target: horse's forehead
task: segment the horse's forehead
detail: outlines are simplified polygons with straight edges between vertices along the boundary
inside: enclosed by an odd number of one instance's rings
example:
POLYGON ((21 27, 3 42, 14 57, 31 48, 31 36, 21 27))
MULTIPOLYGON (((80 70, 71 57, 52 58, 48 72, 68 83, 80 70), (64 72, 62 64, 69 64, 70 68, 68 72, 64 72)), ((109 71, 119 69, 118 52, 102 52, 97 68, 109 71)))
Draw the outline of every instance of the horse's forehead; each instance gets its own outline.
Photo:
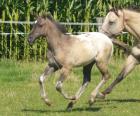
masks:
POLYGON ((113 12, 109 12, 106 17, 106 21, 112 20, 112 21, 116 19, 117 17, 115 13, 113 12))
POLYGON ((113 18, 117 17, 115 13, 113 12, 109 12, 108 15, 109 18, 113 18))

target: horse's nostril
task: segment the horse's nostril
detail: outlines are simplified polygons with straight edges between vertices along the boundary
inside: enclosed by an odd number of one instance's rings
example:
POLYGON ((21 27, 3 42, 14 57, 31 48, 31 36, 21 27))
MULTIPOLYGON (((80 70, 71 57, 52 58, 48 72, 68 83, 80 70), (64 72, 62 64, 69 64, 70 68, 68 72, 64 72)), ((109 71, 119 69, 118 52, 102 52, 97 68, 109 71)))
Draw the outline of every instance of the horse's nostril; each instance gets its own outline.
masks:
POLYGON ((31 43, 32 41, 32 37, 29 37, 28 42, 31 43))
POLYGON ((30 36, 29 35, 28 41, 30 45, 32 45, 34 41, 34 37, 30 36))

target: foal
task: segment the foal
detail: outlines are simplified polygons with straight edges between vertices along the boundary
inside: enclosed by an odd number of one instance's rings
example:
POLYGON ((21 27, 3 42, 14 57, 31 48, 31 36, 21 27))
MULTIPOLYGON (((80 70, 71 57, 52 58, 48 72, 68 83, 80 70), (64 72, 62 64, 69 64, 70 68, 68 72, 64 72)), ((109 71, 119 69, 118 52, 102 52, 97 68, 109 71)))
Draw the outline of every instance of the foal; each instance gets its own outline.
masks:
POLYGON ((106 82, 109 77, 108 67, 108 63, 113 51, 113 45, 110 39, 105 35, 101 33, 95 32, 85 34, 77 35, 66 35, 64 29, 62 31, 62 27, 57 23, 49 16, 39 16, 36 21, 32 30, 29 35, 29 39, 28 40, 30 44, 34 42, 34 40, 38 37, 43 36, 46 38, 48 45, 48 51, 47 55, 48 61, 48 65, 45 70, 43 74, 40 76, 39 80, 41 91, 41 95, 47 105, 51 105, 51 103, 48 98, 45 92, 44 81, 48 75, 49 75, 58 70, 62 70, 60 72, 60 76, 56 84, 56 90, 61 93, 64 97, 64 98, 72 100, 67 107, 71 109, 76 100, 78 100, 90 81, 91 75, 91 70, 95 62, 102 75, 102 79, 101 81, 93 91, 90 98, 89 103, 92 104, 98 94, 98 92, 102 85, 106 82), (74 96, 69 96, 63 91, 62 86, 63 83, 71 71, 72 67, 77 67, 79 66, 83 66, 83 82, 81 86, 74 96))

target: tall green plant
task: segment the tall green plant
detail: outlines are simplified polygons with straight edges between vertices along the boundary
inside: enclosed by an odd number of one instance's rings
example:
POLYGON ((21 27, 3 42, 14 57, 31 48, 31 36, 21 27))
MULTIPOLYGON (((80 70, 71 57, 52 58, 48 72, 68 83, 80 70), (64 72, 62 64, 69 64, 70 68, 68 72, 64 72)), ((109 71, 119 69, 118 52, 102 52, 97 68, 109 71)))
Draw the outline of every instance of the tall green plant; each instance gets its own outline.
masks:
MULTIPOLYGON (((0 13, 0 17, 3 21, 7 20, 8 21, 27 21, 27 22, 36 20, 35 19, 35 15, 33 14, 37 14, 43 12, 48 12, 52 14, 55 19, 61 22, 95 22, 95 17, 104 17, 107 13, 108 7, 109 9, 109 4, 114 6, 116 7, 120 6, 123 7, 132 5, 130 4, 136 5, 140 5, 140 1, 136 0, 66 0, 40 0, 42 1, 34 0, 35 1, 29 0, 23 0, 25 1, 17 0, 1 0, 0 5, 0 13)), ((0 56, 6 58, 25 59, 29 60, 30 59, 36 60, 41 59, 45 59, 46 55, 47 47, 47 45, 45 41, 40 39, 32 46, 29 45, 27 41, 27 35, 17 35, 13 34, 9 36, 1 35, 0 36, 0 56)), ((19 32, 29 33, 32 26, 29 24, 15 24, 9 23, 11 24, 1 24, 0 28, 0 32, 8 32, 12 33, 19 32)), ((78 26, 68 25, 70 26, 66 26, 68 31, 68 32, 97 31, 97 26, 78 26)), ((121 36, 119 39, 131 45, 133 44, 133 40, 129 38, 132 36, 128 35, 121 36)), ((116 50, 116 54, 121 56, 121 52, 117 47, 116 50)))

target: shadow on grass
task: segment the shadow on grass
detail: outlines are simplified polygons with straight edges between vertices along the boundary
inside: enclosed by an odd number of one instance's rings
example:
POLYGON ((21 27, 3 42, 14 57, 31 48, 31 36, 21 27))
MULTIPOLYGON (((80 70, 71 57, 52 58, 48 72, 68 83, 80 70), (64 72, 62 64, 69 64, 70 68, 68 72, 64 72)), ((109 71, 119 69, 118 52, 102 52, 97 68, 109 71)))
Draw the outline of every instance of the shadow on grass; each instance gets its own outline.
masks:
POLYGON ((48 110, 34 109, 22 109, 22 112, 31 112, 44 113, 50 113, 48 112, 52 113, 54 112, 54 113, 58 112, 59 113, 74 112, 88 111, 89 112, 96 112, 100 110, 102 108, 98 107, 90 107, 86 108, 73 108, 72 111, 67 111, 66 109, 64 110, 48 110))
POLYGON ((140 103, 140 99, 107 99, 105 100, 100 100, 97 102, 116 102, 127 103, 131 102, 129 103, 133 102, 137 102, 140 103))
MULTIPOLYGON (((80 112, 84 111, 91 112, 96 112, 100 111, 101 107, 88 107, 86 108, 82 107, 84 108, 80 107, 76 107, 78 108, 73 108, 72 111, 68 111, 65 109, 61 110, 61 109, 59 110, 55 110, 51 109, 53 110, 48 109, 47 111, 47 109, 43 110, 45 109, 39 109, 27 108, 20 110, 23 112, 29 112, 44 113, 56 113, 56 112, 60 113, 75 112, 80 112)), ((134 102, 140 103, 140 99, 107 99, 105 100, 99 100, 96 102, 100 103, 104 103, 101 105, 105 104, 104 105, 110 104, 114 104, 110 102, 125 103, 136 103, 134 102)))

